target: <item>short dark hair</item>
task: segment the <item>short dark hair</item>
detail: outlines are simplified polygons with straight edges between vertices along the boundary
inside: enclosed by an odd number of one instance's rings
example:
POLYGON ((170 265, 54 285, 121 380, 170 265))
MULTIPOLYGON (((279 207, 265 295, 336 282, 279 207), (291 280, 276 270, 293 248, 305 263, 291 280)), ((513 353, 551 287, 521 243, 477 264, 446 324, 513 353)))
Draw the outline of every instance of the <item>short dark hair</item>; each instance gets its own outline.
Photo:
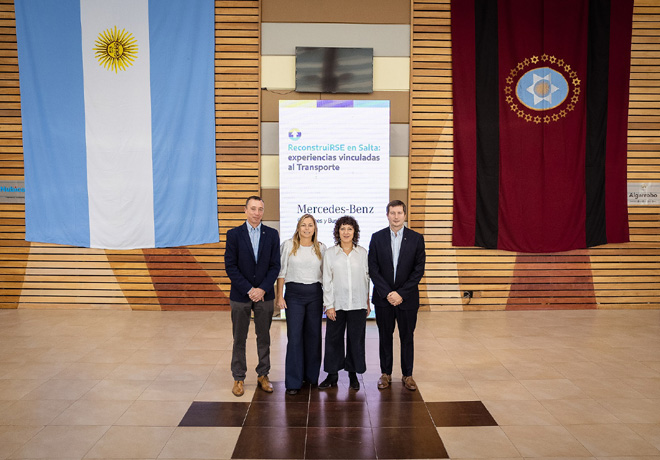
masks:
POLYGON ((262 202, 263 204, 264 202, 264 201, 261 197, 256 195, 252 195, 247 198, 245 204, 245 206, 246 208, 250 200, 257 200, 262 202))
POLYGON ((390 207, 395 207, 402 206, 404 214, 407 214, 407 209, 406 205, 403 201, 399 200, 391 200, 387 205, 386 209, 386 213, 389 214, 390 207))
POLYGON ((360 232, 359 225, 356 220, 356 219, 351 216, 346 215, 341 217, 336 221, 333 233, 335 245, 339 245, 341 240, 340 239, 339 230, 342 225, 348 225, 352 226, 354 230, 353 241, 353 245, 357 246, 359 240, 359 236, 360 232))

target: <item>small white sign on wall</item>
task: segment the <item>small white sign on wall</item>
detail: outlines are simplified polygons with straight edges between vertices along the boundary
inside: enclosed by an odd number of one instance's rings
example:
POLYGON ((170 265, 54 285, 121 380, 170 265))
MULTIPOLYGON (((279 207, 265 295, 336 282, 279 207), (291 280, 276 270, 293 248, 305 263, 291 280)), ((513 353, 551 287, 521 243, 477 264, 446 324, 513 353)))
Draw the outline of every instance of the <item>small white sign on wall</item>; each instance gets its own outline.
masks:
POLYGON ((629 205, 660 205, 660 183, 656 182, 647 182, 643 183, 639 182, 627 182, 628 202, 629 205))
POLYGON ((25 188, 24 181, 0 181, 0 203, 25 203, 25 188))

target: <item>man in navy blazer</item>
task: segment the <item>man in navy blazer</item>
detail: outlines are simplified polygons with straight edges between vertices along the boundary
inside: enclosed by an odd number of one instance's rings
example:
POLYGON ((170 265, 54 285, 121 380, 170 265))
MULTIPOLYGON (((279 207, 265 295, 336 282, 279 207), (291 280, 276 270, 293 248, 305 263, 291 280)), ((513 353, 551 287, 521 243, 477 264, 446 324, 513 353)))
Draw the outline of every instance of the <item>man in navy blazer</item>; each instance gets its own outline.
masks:
POLYGON ((259 363, 256 368, 258 387, 270 394, 273 390, 268 375, 270 368, 270 329, 274 307, 274 285, 280 269, 280 243, 278 231, 261 223, 265 204, 260 196, 249 196, 245 204, 246 223, 227 231, 225 255, 225 270, 231 282, 230 299, 231 315, 233 330, 233 346, 231 366, 234 383, 232 391, 235 396, 244 395, 244 382, 247 370, 246 355, 246 343, 251 315, 253 311, 259 363))
POLYGON ((406 204, 399 200, 393 200, 387 206, 388 227, 373 234, 371 239, 368 256, 369 274, 374 285, 372 300, 375 306, 376 320, 379 332, 379 349, 381 370, 382 374, 378 382, 378 389, 389 388, 392 378, 393 356, 393 335, 396 321, 398 325, 401 348, 401 358, 402 380, 406 388, 413 391, 417 388, 412 376, 414 355, 414 334, 419 306, 419 283, 424 273, 425 265, 425 243, 422 235, 403 226, 406 219, 406 204))

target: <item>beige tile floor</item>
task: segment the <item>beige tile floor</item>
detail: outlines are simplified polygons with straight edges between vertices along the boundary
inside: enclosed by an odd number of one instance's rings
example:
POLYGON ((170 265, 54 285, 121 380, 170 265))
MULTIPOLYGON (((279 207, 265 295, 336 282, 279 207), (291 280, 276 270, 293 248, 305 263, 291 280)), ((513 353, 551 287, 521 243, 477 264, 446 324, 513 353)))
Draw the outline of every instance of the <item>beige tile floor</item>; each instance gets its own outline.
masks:
MULTIPOLYGON (((495 312, 421 312, 417 327, 415 377, 425 401, 483 401, 499 426, 437 428, 451 458, 660 460, 660 311, 581 311, 495 312)), ((241 428, 211 428, 177 427, 192 401, 238 401, 231 393, 232 378, 229 370, 231 331, 228 312, 127 312, 63 310, 0 310, 0 459, 80 459, 84 458, 165 459, 225 459, 231 456, 241 428)), ((286 323, 276 320, 272 327, 272 380, 283 380, 286 343, 286 323)), ((379 374, 376 324, 370 321, 367 328, 368 371, 363 378, 375 386, 379 374)), ((248 354, 250 370, 256 366, 254 335, 250 333, 248 354)), ((250 374, 246 387, 248 395, 254 390, 256 377, 250 374)))

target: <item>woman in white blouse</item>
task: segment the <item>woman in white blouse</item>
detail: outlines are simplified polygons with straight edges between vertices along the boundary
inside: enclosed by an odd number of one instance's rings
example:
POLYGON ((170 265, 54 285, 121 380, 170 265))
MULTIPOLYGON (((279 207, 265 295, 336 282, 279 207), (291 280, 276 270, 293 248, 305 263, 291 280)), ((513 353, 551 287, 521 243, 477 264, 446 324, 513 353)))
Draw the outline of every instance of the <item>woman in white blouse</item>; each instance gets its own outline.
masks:
POLYGON ((350 388, 357 391, 360 387, 356 374, 366 372, 365 343, 366 319, 370 312, 369 296, 368 292, 369 284, 367 250, 357 244, 360 230, 357 222, 352 216, 343 216, 337 220, 334 230, 335 246, 327 249, 323 261, 323 302, 328 320, 326 326, 324 369, 328 374, 325 380, 319 385, 319 389, 329 388, 337 385, 339 370, 344 369, 348 371, 350 388), (346 349, 344 345, 344 335, 346 331, 346 349))
POLYGON ((317 240, 317 229, 316 220, 309 214, 305 214, 299 219, 296 230, 292 238, 285 241, 281 246, 281 268, 277 281, 277 307, 286 310, 287 334, 288 339, 285 369, 286 394, 294 395, 298 393, 304 381, 316 386, 319 377, 321 361, 321 332, 323 305, 322 278, 322 258, 326 249, 324 245, 317 240), (286 285, 286 296, 282 295, 286 285))

